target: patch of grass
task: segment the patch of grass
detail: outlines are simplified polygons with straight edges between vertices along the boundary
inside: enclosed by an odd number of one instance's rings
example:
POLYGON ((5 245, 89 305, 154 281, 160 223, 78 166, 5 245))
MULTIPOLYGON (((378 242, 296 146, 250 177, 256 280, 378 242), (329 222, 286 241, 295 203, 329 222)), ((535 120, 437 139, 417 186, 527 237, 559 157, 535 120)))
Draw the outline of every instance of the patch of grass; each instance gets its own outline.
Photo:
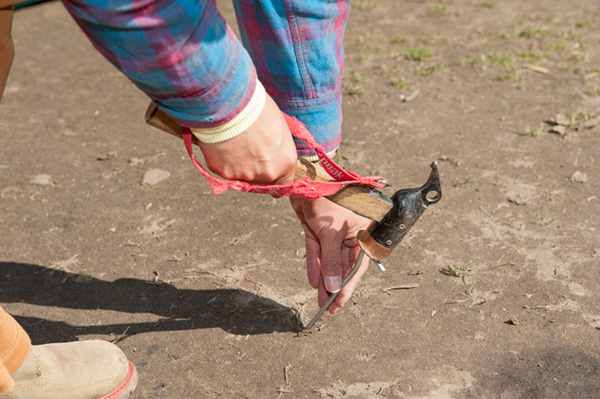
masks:
POLYGON ((501 82, 508 81, 513 81, 517 79, 516 75, 508 74, 506 75, 501 75, 497 77, 497 81, 501 82))
POLYGON ((495 52, 492 52, 485 54, 485 60, 491 64, 497 64, 502 66, 507 69, 516 69, 512 54, 507 53, 507 54, 502 55, 495 52))
POLYGON ((447 275, 450 276, 464 279, 464 278, 468 276, 472 269, 470 269, 468 265, 459 266, 453 264, 449 264, 446 268, 442 270, 442 273, 447 275))
POLYGON ((520 134, 523 136, 533 137, 537 137, 541 131, 541 128, 536 129, 532 129, 529 127, 528 127, 520 134))
POLYGON ((389 81, 390 84, 395 87, 399 87, 404 90, 408 90, 410 87, 408 80, 404 77, 394 77, 396 78, 391 78, 389 81))
POLYGON ((436 34, 432 34, 434 35, 425 35, 421 37, 421 42, 427 44, 443 43, 447 43, 449 42, 449 38, 445 36, 436 34))
POLYGON ((536 216, 536 218, 541 225, 545 226, 549 225, 555 221, 555 219, 547 216, 543 216, 539 213, 537 213, 536 216))
POLYGON ((525 62, 536 65, 540 63, 541 60, 545 58, 545 55, 535 51, 527 51, 518 55, 525 61, 525 62))
POLYGON ((354 7, 356 7, 364 11, 369 11, 375 8, 376 4, 375 0, 353 0, 352 5, 354 7))
POLYGON ((348 84, 343 86, 344 92, 349 95, 353 96, 354 95, 362 95, 364 92, 364 88, 357 84, 348 84))
POLYGON ((585 55, 580 53, 575 53, 577 54, 572 54, 568 56, 567 60, 575 63, 583 61, 585 59, 585 55))
POLYGON ((447 7, 445 4, 438 4, 429 7, 428 12, 430 14, 437 14, 442 13, 446 11, 447 7))
POLYGON ((364 88, 359 84, 365 81, 365 77, 359 72, 355 72, 349 77, 350 83, 344 84, 343 88, 344 92, 349 95, 360 95, 364 93, 364 88))
POLYGON ((419 47, 413 47, 406 50, 403 54, 404 57, 409 60, 420 61, 422 61, 432 56, 432 51, 422 46, 417 46, 419 47))
POLYGON ((565 41, 563 40, 561 40, 556 43, 547 45, 547 50, 563 50, 566 46, 565 41))
POLYGON ((368 64, 373 58, 374 54, 361 54, 359 55, 360 63, 363 65, 368 64))
POLYGON ((396 36, 392 38, 391 41, 393 44, 402 43, 408 42, 407 41, 407 39, 403 37, 399 36, 396 36))
POLYGON ((543 27, 527 27, 525 28, 520 28, 510 29, 505 31, 500 34, 500 37, 505 38, 511 38, 516 37, 532 39, 549 38, 560 38, 566 40, 572 40, 580 37, 582 33, 575 31, 558 31, 543 27))
POLYGON ((483 63, 483 61, 481 57, 477 57, 473 56, 472 57, 466 58, 461 59, 458 63, 459 66, 467 66, 481 64, 483 63))
POLYGON ((518 29, 514 31, 514 36, 521 37, 529 38, 552 37, 557 35, 557 33, 551 29, 538 27, 529 27, 522 29, 518 29))
POLYGON ((578 110, 574 110, 569 112, 571 119, 568 126, 576 129, 585 118, 584 114, 582 111, 578 110))
POLYGON ((436 70, 445 68, 444 67, 444 63, 439 63, 441 64, 427 66, 418 70, 418 73, 422 76, 428 76, 434 73, 436 70))
POLYGON ((587 113, 580 110, 573 110, 569 112, 570 118, 571 120, 568 126, 577 129, 580 125, 580 124, 588 120, 595 118, 595 117, 599 114, 594 112, 590 113, 587 113))
POLYGON ((536 16, 531 16, 525 15, 520 18, 519 23, 524 23, 537 20, 539 18, 536 16))
POLYGON ((360 73, 359 72, 355 72, 352 76, 351 78, 354 83, 360 83, 364 81, 365 80, 364 76, 360 73))
POLYGON ((497 1, 485 1, 482 5, 483 7, 488 8, 493 8, 497 7, 498 3, 497 1))
POLYGON ((458 66, 467 66, 488 64, 492 65, 497 64, 509 70, 513 70, 517 68, 516 67, 513 55, 509 53, 505 54, 499 54, 495 52, 489 52, 489 53, 462 59, 458 62, 458 66))
POLYGON ((389 52, 389 58, 396 59, 403 57, 403 54, 400 52, 394 49, 391 49, 389 52))
POLYGON ((387 74, 389 72, 389 68, 385 65, 384 64, 380 64, 376 67, 384 73, 382 74, 387 74))
POLYGON ((435 66, 427 66, 423 68, 419 70, 418 69, 418 73, 423 76, 428 76, 435 72, 436 68, 435 66))
POLYGON ((382 49, 376 45, 371 44, 365 41, 371 36, 365 33, 364 35, 359 36, 358 40, 362 43, 357 46, 357 52, 359 60, 363 64, 367 64, 373 59, 374 55, 379 54, 382 49))
POLYGON ((455 178, 452 184, 452 185, 456 187, 459 186, 463 186, 469 184, 473 182, 473 180, 472 176, 469 176, 465 178, 455 178))
POLYGON ((578 28, 582 28, 586 27, 590 25, 590 21, 586 20, 584 20, 576 22, 575 26, 578 28))

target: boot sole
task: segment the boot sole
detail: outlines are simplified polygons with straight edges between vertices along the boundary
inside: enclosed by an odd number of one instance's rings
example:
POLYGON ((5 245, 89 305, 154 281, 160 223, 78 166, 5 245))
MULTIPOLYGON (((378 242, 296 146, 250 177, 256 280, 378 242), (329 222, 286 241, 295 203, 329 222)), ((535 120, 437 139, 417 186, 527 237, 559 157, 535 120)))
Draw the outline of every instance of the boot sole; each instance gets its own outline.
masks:
POLYGON ((97 399, 128 399, 137 386, 138 378, 138 374, 135 368, 131 362, 129 362, 129 370, 127 375, 124 381, 112 392, 107 395, 103 396, 97 399))

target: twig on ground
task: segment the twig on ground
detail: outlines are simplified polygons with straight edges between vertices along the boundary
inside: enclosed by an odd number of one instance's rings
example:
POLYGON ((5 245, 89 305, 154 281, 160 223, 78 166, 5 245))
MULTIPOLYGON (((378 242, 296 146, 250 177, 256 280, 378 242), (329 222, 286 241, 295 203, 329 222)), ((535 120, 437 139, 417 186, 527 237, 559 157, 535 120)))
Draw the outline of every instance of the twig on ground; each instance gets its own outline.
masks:
POLYGON ((126 337, 127 333, 130 328, 130 326, 128 326, 121 334, 109 342, 115 344, 118 342, 119 342, 126 337))
POLYGON ((391 287, 385 289, 382 291, 386 293, 389 295, 390 295, 390 291, 397 290, 406 290, 416 288, 420 285, 418 284, 414 284, 410 285, 403 285, 391 287))
POLYGON ((549 69, 547 68, 534 65, 530 64, 524 64, 523 67, 530 70, 538 73, 547 74, 549 73, 549 69))
POLYGON ((508 261, 510 262, 506 262, 499 264, 496 265, 487 269, 487 270, 491 270, 502 267, 509 266, 518 266, 518 264, 508 261))
POLYGON ((420 90, 416 89, 418 90, 413 91, 409 96, 406 97, 405 98, 403 94, 400 98, 402 102, 409 102, 413 100, 420 94, 420 90))

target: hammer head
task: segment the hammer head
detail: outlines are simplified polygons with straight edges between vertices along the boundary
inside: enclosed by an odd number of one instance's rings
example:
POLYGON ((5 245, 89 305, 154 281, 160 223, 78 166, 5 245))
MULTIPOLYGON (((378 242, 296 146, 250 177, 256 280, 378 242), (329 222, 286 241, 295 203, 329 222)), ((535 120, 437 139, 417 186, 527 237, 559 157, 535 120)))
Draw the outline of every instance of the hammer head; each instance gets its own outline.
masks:
POLYGON ((390 211, 377 223, 367 231, 362 231, 358 237, 359 245, 368 256, 379 263, 389 256, 420 217, 429 205, 437 203, 442 198, 441 186, 437 164, 435 160, 431 165, 432 170, 426 183, 420 188, 399 190, 391 197, 393 205, 390 211))

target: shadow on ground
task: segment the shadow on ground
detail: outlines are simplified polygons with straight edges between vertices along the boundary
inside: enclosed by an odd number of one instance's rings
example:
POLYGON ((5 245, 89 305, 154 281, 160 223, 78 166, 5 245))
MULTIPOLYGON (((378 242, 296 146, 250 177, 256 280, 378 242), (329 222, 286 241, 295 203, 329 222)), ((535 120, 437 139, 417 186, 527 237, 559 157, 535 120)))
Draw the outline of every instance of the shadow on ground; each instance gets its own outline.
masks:
POLYGON ((475 374, 479 383, 476 389, 477 393, 475 397, 496 397, 504 399, 521 399, 600 398, 600 360, 596 354, 584 352, 581 348, 557 345, 540 351, 533 349, 524 351, 517 356, 513 356, 509 359, 500 360, 493 375, 475 374))
POLYGON ((273 301, 239 289, 193 290, 179 289, 168 283, 151 284, 147 281, 136 279, 119 279, 112 282, 78 274, 48 268, 36 265, 7 262, 0 262, 0 303, 24 303, 52 307, 75 309, 105 309, 134 314, 139 313, 153 314, 162 317, 159 321, 81 326, 71 325, 67 323, 32 317, 14 316, 26 329, 35 343, 71 340, 76 340, 78 335, 93 334, 113 334, 127 331, 126 336, 149 332, 200 329, 217 327, 233 334, 246 335, 265 334, 275 332, 300 332, 300 320, 294 311, 273 301))

